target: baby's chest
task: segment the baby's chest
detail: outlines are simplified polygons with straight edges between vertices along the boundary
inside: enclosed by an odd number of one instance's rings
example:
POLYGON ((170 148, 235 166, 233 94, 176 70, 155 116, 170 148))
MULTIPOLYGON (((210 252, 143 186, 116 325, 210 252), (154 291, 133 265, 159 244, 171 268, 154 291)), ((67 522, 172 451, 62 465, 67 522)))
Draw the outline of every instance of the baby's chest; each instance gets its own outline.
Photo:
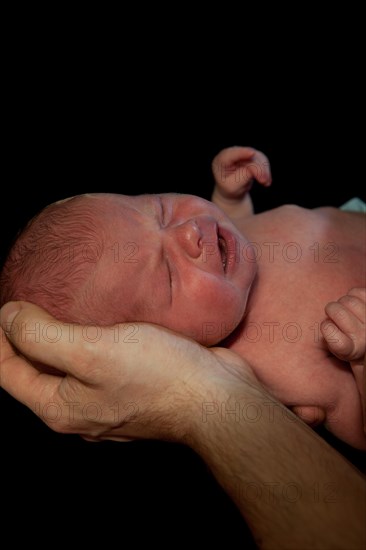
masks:
POLYGON ((325 306, 331 301, 335 301, 348 292, 350 288, 361 285, 362 275, 357 267, 351 268, 342 261, 332 264, 307 261, 301 264, 288 266, 283 262, 270 270, 267 265, 267 276, 263 275, 257 287, 248 313, 238 331, 231 347, 255 364, 268 362, 279 367, 289 364, 294 365, 309 362, 318 364, 329 359, 329 352, 321 332, 321 322, 326 319, 325 306))
POLYGON ((292 307, 285 312, 272 308, 257 315, 251 315, 242 326, 234 342, 229 346, 238 353, 249 360, 253 365, 266 364, 270 363, 273 367, 282 368, 290 364, 295 367, 295 363, 320 363, 326 361, 329 354, 320 329, 321 322, 326 316, 313 311, 302 311, 292 307))

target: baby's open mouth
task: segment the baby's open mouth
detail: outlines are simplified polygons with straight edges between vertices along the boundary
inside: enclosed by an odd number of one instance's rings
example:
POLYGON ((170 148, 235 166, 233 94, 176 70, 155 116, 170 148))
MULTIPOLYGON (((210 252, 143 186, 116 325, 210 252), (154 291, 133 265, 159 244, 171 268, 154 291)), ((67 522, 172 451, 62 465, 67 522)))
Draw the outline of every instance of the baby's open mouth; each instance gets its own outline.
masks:
POLYGON ((227 260, 227 244, 224 238, 218 232, 218 245, 221 257, 222 264, 223 266, 224 272, 226 272, 227 260))

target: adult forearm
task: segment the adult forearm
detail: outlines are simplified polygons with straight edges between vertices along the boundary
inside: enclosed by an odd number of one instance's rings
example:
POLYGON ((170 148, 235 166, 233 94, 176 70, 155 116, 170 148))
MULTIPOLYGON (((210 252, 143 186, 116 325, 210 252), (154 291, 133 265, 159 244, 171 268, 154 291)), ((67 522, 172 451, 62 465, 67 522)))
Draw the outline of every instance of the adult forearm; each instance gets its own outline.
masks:
POLYGON ((259 388, 244 386, 231 388, 212 401, 201 402, 200 420, 195 426, 192 446, 209 466, 217 480, 237 505, 251 529, 259 548, 268 549, 357 549, 365 548, 366 540, 365 518, 366 514, 366 480, 357 470, 294 415, 259 388))
POLYGON ((207 349, 188 339, 156 326, 142 323, 136 325, 138 337, 133 345, 115 336, 123 333, 124 325, 106 328, 96 343, 91 345, 83 336, 85 327, 73 324, 71 341, 67 327, 33 304, 18 301, 2 308, 0 319, 10 342, 0 328, 1 349, 0 360, 0 386, 33 410, 53 429, 63 433, 77 433, 92 440, 165 439, 189 444, 206 462, 219 482, 234 501, 247 521, 260 548, 267 549, 364 549, 366 540, 364 522, 366 511, 364 477, 313 432, 262 389, 246 363, 237 355, 224 348, 207 349), (32 366, 30 359, 52 366, 64 375, 48 375, 32 366), (37 337, 48 327, 58 327, 59 339, 37 337), (90 403, 96 404, 100 413, 96 419, 84 413, 90 403), (50 404, 58 411, 57 420, 45 414, 50 404))

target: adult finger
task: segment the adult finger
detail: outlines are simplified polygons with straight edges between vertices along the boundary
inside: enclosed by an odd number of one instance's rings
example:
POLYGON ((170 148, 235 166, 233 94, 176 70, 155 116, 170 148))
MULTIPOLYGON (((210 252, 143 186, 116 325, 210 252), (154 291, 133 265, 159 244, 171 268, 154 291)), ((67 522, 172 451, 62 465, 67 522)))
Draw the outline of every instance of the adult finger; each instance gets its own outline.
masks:
MULTIPOLYGON (((11 343, 23 354, 32 361, 37 361, 53 367, 65 373, 69 373, 80 379, 87 381, 96 353, 96 349, 101 338, 101 327, 84 327, 72 324, 62 323, 34 304, 20 301, 21 302, 10 302, 3 307, 0 312, 0 323, 11 343)), ((113 331, 106 326, 103 335, 103 340, 107 344, 109 339, 113 338, 113 331)))
POLYGON ((52 400, 55 393, 62 378, 42 373, 38 370, 24 357, 17 354, 7 338, 2 328, 0 328, 1 347, 0 364, 0 387, 2 388, 16 399, 35 411, 35 403, 43 404, 52 400))

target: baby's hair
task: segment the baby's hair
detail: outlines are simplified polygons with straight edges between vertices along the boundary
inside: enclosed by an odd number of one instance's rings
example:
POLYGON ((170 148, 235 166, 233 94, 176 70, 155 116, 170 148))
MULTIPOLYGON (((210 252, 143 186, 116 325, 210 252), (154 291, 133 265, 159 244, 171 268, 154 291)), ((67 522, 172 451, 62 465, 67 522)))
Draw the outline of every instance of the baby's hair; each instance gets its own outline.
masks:
POLYGON ((100 221, 99 214, 103 213, 103 202, 90 196, 81 195, 49 205, 32 219, 18 237, 9 253, 0 276, 0 306, 11 300, 23 300, 32 302, 44 308, 63 322, 94 323, 102 313, 98 295, 95 291, 93 282, 96 266, 96 260, 103 251, 103 225, 100 221))

